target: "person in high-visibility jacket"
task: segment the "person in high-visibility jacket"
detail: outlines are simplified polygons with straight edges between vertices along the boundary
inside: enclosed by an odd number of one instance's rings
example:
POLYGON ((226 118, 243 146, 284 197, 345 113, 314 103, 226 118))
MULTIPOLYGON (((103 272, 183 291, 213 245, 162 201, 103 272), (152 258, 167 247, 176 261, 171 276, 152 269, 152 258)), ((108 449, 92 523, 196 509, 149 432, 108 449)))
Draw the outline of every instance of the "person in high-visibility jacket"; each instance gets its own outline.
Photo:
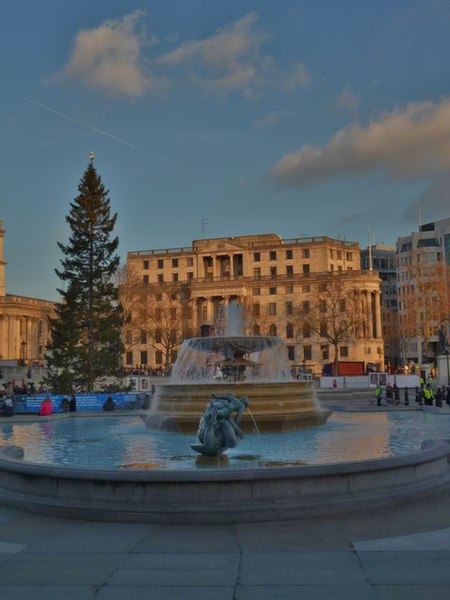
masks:
POLYGON ((377 384, 375 391, 375 395, 377 403, 377 406, 381 406, 382 394, 382 392, 380 384, 377 384))
POLYGON ((428 384, 424 387, 423 392, 426 406, 427 405, 433 405, 433 403, 434 397, 433 392, 429 384, 428 384))

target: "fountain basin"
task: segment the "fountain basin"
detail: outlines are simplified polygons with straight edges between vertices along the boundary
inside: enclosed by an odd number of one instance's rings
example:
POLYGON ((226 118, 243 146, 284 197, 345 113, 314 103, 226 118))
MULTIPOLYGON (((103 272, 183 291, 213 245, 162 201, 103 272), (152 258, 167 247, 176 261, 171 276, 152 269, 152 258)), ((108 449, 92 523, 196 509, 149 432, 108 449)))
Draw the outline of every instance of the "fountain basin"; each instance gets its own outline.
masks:
POLYGON ((426 497, 450 485, 450 443, 441 440, 423 443, 422 450, 409 455, 337 464, 264 469, 260 468, 245 470, 212 469, 196 471, 93 470, 23 462, 23 450, 16 445, 0 449, 0 504, 46 515, 70 518, 116 522, 190 524, 250 522, 293 519, 358 512, 410 502, 420 497, 426 497))
POLYGON ((159 386, 156 412, 143 417, 149 427, 165 430, 185 432, 197 432, 200 417, 212 396, 230 392, 237 397, 246 396, 249 400, 249 408, 252 414, 244 413, 240 425, 244 432, 255 431, 255 422, 260 432, 283 432, 303 427, 323 424, 332 412, 320 408, 315 398, 311 382, 292 381, 251 382, 195 383, 170 383, 159 386))

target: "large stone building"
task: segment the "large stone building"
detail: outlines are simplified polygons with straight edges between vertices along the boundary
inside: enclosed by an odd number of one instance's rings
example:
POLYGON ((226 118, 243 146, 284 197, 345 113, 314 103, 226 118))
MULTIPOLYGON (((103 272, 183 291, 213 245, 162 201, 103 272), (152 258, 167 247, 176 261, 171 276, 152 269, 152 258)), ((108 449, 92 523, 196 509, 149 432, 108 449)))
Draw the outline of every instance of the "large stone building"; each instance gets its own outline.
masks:
MULTIPOLYGON (((304 320, 300 323, 301 313, 326 304, 321 294, 327 286, 338 284, 349 298, 355 299, 355 309, 361 318, 356 334, 347 337, 341 336, 338 359, 345 362, 359 361, 384 366, 384 359, 380 309, 380 279, 377 272, 360 269, 360 244, 323 237, 284 239, 274 233, 223 238, 195 240, 190 247, 128 252, 127 261, 128 284, 121 287, 127 317, 124 363, 126 367, 167 365, 175 360, 177 343, 186 335, 203 336, 216 334, 221 328, 222 306, 235 299, 244 305, 247 318, 247 332, 276 335, 285 339, 291 364, 304 366, 316 372, 335 359, 335 347, 327 337, 313 331, 304 320), (164 331, 168 314, 174 319, 177 314, 184 318, 166 334, 174 343, 164 345, 164 331)), ((351 312, 350 303, 340 299, 340 310, 351 312)))
POLYGON ((2 221, 0 219, 0 360, 13 360, 27 364, 32 363, 41 363, 44 359, 45 349, 50 337, 48 317, 52 315, 55 304, 49 301, 8 294, 6 290, 6 263, 4 259, 4 250, 3 245, 5 232, 2 221))
POLYGON ((418 231, 413 232, 408 236, 397 238, 397 277, 399 301, 399 320, 401 351, 403 362, 423 363, 433 361, 439 352, 439 330, 442 326, 448 336, 450 332, 450 218, 421 225, 418 231))
POLYGON ((380 300, 381 308, 381 320, 382 334, 384 341, 385 367, 395 369, 401 366, 399 331, 398 312, 397 276, 396 265, 396 247, 377 243, 361 250, 361 268, 364 270, 374 270, 378 272, 381 280, 381 296, 380 300))

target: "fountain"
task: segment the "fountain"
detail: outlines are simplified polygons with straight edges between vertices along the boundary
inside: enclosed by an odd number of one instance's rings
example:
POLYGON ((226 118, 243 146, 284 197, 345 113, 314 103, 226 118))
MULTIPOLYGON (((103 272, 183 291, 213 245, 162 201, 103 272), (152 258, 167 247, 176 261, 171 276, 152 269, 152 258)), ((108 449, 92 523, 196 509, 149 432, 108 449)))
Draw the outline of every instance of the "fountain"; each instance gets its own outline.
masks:
POLYGON ((212 396, 221 396, 227 391, 235 396, 248 398, 250 411, 242 415, 240 426, 243 431, 252 431, 256 420, 259 431, 286 431, 325 423, 331 412, 320 408, 315 398, 312 381, 300 381, 292 377, 283 340, 275 336, 242 336, 242 309, 234 300, 226 307, 224 335, 186 339, 182 345, 169 382, 158 386, 153 410, 144 417, 148 427, 185 432, 196 431, 201 415, 212 396))

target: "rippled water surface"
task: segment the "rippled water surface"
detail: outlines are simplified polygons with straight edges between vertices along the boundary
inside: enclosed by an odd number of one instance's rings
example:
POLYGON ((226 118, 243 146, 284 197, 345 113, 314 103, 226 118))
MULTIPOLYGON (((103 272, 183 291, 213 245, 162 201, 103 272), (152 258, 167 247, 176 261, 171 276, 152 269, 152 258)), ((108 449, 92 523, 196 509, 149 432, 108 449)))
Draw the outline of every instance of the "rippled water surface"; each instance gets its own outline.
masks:
MULTIPOLYGON (((198 459, 198 455, 190 448, 190 444, 195 442, 195 434, 180 434, 149 431, 140 417, 97 416, 93 417, 74 417, 60 420, 30 423, 0 420, 0 445, 17 445, 24 448, 26 461, 55 464, 95 469, 104 468, 195 469, 210 465, 207 461, 198 459)), ((290 464, 316 464, 360 460, 404 454, 419 450, 423 441, 431 439, 450 439, 450 415, 440 415, 415 411, 393 413, 334 413, 324 426, 280 434, 246 434, 237 448, 228 451, 221 463, 230 468, 249 468, 290 464)))

